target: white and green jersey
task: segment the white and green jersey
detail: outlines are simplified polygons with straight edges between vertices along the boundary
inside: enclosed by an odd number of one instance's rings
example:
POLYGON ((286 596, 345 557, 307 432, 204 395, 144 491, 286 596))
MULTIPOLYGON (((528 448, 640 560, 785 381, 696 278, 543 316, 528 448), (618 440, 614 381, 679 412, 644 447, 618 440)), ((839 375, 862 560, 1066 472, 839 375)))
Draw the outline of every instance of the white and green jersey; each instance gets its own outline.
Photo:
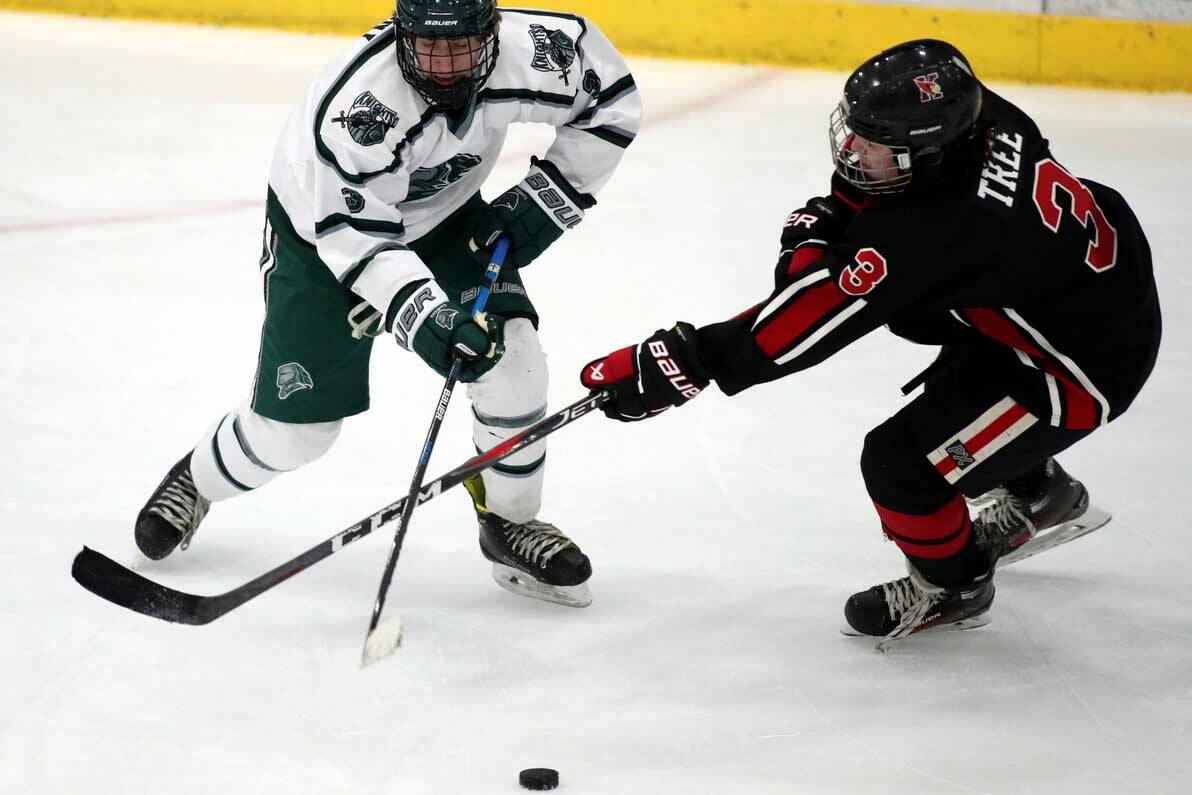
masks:
POLYGON ((396 61, 395 31, 391 20, 375 28, 317 77, 281 135, 271 167, 270 185, 299 235, 313 246, 334 275, 382 312, 405 284, 432 276, 417 255, 405 246, 433 229, 477 192, 495 164, 511 123, 550 123, 557 133, 545 156, 578 193, 595 195, 608 180, 640 126, 641 104, 632 76, 622 58, 596 26, 578 16, 542 11, 504 8, 500 9, 499 52, 494 70, 468 110, 449 114, 430 106, 404 79, 396 61))

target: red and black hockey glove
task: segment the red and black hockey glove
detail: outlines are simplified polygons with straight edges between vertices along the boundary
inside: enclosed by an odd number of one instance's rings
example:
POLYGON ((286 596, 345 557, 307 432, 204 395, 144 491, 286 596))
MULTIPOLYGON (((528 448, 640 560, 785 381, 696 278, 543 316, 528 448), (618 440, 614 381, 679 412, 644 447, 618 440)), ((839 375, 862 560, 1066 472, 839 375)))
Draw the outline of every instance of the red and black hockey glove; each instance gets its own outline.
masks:
POLYGON ((781 239, 782 249, 791 249, 803 242, 814 239, 832 244, 840 241, 848 225, 862 209, 872 203, 873 197, 860 192, 837 174, 832 174, 832 192, 829 196, 811 198, 805 206, 790 213, 784 224, 781 239))
POLYGON ((793 275, 818 259, 822 254, 812 250, 806 250, 805 244, 812 243, 811 248, 822 252, 824 247, 815 245, 814 240, 830 245, 841 241, 849 224, 864 207, 871 203, 873 198, 860 193, 835 173, 832 178, 832 193, 824 197, 816 197, 809 200, 806 205, 790 213, 784 224, 780 240, 782 252, 775 271, 775 284, 783 284, 793 275), (805 250, 795 253, 800 246, 804 246, 805 250))
POLYGON ((847 226, 863 208, 872 203, 873 197, 860 192, 837 174, 833 174, 831 182, 832 192, 828 196, 811 198, 805 206, 792 212, 785 221, 781 237, 781 243, 784 249, 790 249, 807 240, 818 239, 830 244, 839 242, 847 226))
POLYGON ((640 344, 623 348, 589 363, 581 371, 581 383, 590 390, 613 388, 614 396, 602 409, 608 417, 626 422, 650 418, 673 406, 679 406, 696 396, 709 385, 710 380, 699 358, 696 346, 696 330, 690 323, 680 322, 668 330, 659 330, 640 344))

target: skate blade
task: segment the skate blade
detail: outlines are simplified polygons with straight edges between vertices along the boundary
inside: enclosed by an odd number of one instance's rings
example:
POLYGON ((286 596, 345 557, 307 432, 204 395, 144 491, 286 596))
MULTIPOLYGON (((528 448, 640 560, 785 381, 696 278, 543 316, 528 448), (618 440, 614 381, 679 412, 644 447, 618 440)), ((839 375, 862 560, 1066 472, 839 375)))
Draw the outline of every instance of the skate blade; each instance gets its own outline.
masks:
POLYGON ((519 595, 576 608, 588 607, 592 601, 591 593, 586 583, 573 586, 556 586, 539 582, 523 572, 503 564, 493 562, 492 577, 502 588, 519 595))
MULTIPOLYGON (((938 625, 912 633, 905 638, 893 639, 882 639, 883 644, 897 640, 903 640, 907 637, 918 635, 974 629, 984 626, 990 622, 990 617, 985 613, 942 625, 938 625)), ((858 632, 846 623, 840 627, 841 634, 850 637, 874 637, 858 632)))
POLYGON ((1052 548, 1069 542, 1094 531, 1107 524, 1112 518, 1111 513, 1090 505, 1082 515, 1074 519, 1043 531, 1017 549, 998 559, 998 567, 1009 565, 1033 556, 1052 548))

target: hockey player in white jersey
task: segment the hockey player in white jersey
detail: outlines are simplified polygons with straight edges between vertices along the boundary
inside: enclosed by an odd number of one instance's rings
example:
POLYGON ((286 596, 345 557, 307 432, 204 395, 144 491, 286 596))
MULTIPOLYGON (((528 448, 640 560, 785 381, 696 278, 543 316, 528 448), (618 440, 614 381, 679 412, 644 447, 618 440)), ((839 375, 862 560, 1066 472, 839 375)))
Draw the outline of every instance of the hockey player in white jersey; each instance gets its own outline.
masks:
MULTIPOLYGON (((188 544, 211 503, 243 494, 317 458, 332 447, 344 419, 369 407, 368 368, 372 337, 393 333, 399 345, 445 376, 454 355, 465 359, 460 380, 468 383, 477 451, 488 450, 546 415, 547 370, 537 333, 538 316, 518 272, 585 216, 637 132, 642 105, 623 59, 597 27, 579 16, 544 11, 500 9, 490 0, 398 0, 395 17, 370 31, 314 81, 282 134, 271 167, 261 261, 266 311, 253 393, 237 409, 221 418, 169 472, 136 518, 135 538, 144 555, 157 560, 188 544), (478 191, 495 164, 511 123, 550 123, 557 135, 542 159, 532 158, 524 180, 487 204, 478 191), (486 327, 469 316, 492 247, 503 233, 511 242, 505 269, 488 302, 486 327)), ((514 592, 574 606, 589 604, 590 561, 560 529, 538 518, 545 461, 545 440, 503 461, 467 483, 479 519, 481 551, 493 564, 496 581, 514 592)))

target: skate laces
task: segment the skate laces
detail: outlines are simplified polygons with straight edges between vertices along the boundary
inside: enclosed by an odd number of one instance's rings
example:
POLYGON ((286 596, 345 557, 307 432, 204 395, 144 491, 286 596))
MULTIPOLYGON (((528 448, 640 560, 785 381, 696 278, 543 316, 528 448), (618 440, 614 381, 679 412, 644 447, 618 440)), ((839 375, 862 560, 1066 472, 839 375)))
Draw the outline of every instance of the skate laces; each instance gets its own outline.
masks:
POLYGON ((882 593, 887 605, 887 609, 890 619, 894 621, 900 621, 904 613, 909 610, 919 601, 921 595, 908 576, 881 585, 882 593))
POLYGON ((544 569, 553 556, 564 549, 574 546, 573 542, 555 526, 537 519, 524 523, 505 522, 502 530, 509 542, 513 552, 544 569))
POLYGON ((934 607, 945 594, 944 589, 938 588, 915 576, 916 572, 912 569, 912 575, 880 585, 886 604, 890 619, 898 622, 895 628, 875 647, 880 651, 885 651, 889 644, 913 633, 922 625, 934 607))
POLYGON ((973 524, 979 546, 992 547, 999 557, 1034 536, 1036 529, 1031 519, 1023 509, 1024 501, 1020 498, 1013 495, 1003 488, 998 488, 989 493, 994 496, 994 500, 981 510, 973 524))
POLYGON ((187 549, 198 526, 208 511, 210 503, 198 493, 190 473, 186 471, 167 485, 149 507, 148 511, 161 517, 182 534, 180 545, 183 550, 187 549))

